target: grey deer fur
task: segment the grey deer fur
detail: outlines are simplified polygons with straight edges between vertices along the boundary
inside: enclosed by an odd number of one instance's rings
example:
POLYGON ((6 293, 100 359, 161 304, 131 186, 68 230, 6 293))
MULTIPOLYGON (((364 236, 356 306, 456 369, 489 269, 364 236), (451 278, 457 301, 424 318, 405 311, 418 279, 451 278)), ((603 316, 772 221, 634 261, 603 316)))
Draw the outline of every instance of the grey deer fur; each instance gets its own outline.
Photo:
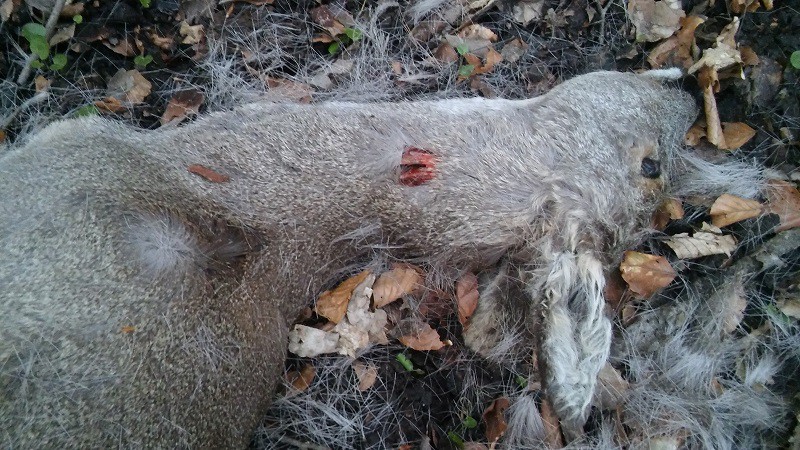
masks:
MULTIPOLYGON (((598 72, 574 78, 541 97, 520 101, 475 99, 383 104, 328 103, 316 105, 256 104, 208 116, 182 128, 141 131, 101 118, 60 121, 0 158, 0 441, 4 447, 109 446, 244 447, 266 406, 282 370, 289 325, 300 309, 348 268, 379 251, 398 259, 427 263, 432 270, 451 275, 494 266, 502 257, 524 269, 531 308, 545 303, 543 356, 548 360, 546 387, 562 420, 576 429, 584 422, 597 375, 608 353, 611 326, 603 313, 604 270, 639 239, 668 185, 671 161, 697 111, 693 99, 679 90, 663 87, 659 76, 598 72), (435 178, 414 187, 400 183, 401 157, 408 147, 430 150, 436 157, 435 178), (197 164, 229 178, 215 181, 186 170, 197 164), (643 157, 659 163, 662 172, 643 176, 643 157)), ((489 333, 500 319, 484 307, 474 319, 470 333, 489 333)))

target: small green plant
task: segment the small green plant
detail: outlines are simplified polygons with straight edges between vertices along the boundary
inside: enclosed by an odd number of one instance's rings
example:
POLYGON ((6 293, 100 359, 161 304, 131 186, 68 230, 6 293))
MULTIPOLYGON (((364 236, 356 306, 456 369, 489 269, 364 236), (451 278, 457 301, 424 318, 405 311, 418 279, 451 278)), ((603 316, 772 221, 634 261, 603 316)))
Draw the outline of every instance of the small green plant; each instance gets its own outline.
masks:
POLYGON ((475 66, 471 64, 466 64, 459 67, 458 74, 461 77, 466 78, 470 76, 473 72, 475 68, 475 66))
POLYGON ((458 448, 460 449, 464 449, 465 447, 465 443, 462 437, 460 436, 456 433, 452 431, 450 431, 447 435, 449 440, 458 448))
POLYGON ((139 0, 140 3, 143 8, 150 8, 151 4, 151 0, 139 0))
POLYGON ((46 31, 43 25, 36 23, 28 23, 22 26, 21 35, 28 41, 31 52, 37 56, 40 60, 44 60, 49 56, 50 48, 46 38, 46 31))
POLYGON ((353 43, 359 41, 363 37, 363 33, 357 29, 346 27, 341 34, 335 37, 336 40, 328 46, 328 53, 332 55, 336 54, 341 50, 343 46, 347 46, 353 43))
POLYGON ((792 53, 789 60, 792 67, 796 69, 800 69, 800 50, 797 50, 792 53))
POLYGON ((153 56, 151 55, 139 55, 134 58, 134 63, 137 68, 146 68, 153 60, 153 56))
POLYGON ((462 422, 462 424, 465 428, 469 429, 473 429, 477 427, 478 423, 476 419, 471 416, 466 416, 462 422))
POLYGON ((49 67, 51 70, 58 71, 62 70, 66 66, 67 62, 67 57, 64 53, 59 53, 52 56, 52 62, 49 67))
POLYGON ((466 43, 462 43, 455 47, 458 54, 463 57, 464 55, 468 53, 469 49, 468 45, 466 43))
POLYGON ((403 353, 396 354, 396 359, 403 367, 406 371, 411 372, 417 375, 424 375, 424 371, 420 369, 415 369, 412 361, 403 353))
POLYGON ((83 18, 82 15, 78 14, 77 14, 72 17, 73 22, 77 24, 81 24, 83 22, 83 18))
POLYGON ((88 104, 77 108, 73 114, 73 117, 84 117, 98 115, 100 110, 94 105, 92 104, 88 104))

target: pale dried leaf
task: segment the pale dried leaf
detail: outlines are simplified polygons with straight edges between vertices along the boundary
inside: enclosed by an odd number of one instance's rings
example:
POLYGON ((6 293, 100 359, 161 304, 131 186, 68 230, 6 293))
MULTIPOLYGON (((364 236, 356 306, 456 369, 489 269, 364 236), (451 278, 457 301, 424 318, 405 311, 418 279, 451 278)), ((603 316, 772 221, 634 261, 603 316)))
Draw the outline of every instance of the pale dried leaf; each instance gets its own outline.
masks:
POLYGON ((595 396, 601 408, 605 410, 613 410, 624 401, 630 388, 628 381, 623 378, 618 370, 613 367, 608 361, 598 374, 598 385, 595 396))
POLYGON ((128 70, 120 69, 108 82, 108 86, 109 95, 123 101, 134 103, 141 103, 151 93, 152 85, 137 69, 128 70))
POLYGON ((12 14, 14 7, 13 0, 4 0, 0 5, 0 22, 7 22, 12 14))
POLYGON ((681 2, 677 0, 629 0, 628 7, 629 16, 636 30, 636 40, 639 42, 656 42, 670 37, 680 28, 680 19, 686 15, 681 6, 681 2))
POLYGON ((676 272, 665 258, 662 256, 651 255, 632 251, 626 251, 620 267, 623 279, 628 283, 630 289, 639 296, 643 298, 647 298, 669 285, 676 276, 676 272))
POLYGON ((505 411, 510 407, 510 401, 504 396, 493 401, 485 410, 482 416, 486 429, 486 437, 489 443, 493 443, 498 442, 505 432, 507 428, 507 424, 505 420, 505 411))
POLYGON ((320 315, 338 324, 344 317, 347 311, 349 301, 354 289, 371 275, 370 271, 366 270, 351 278, 343 282, 332 290, 323 292, 320 296, 316 304, 315 311, 320 315))
POLYGON ((543 15, 544 0, 536 0, 534 1, 522 1, 516 2, 512 8, 512 17, 514 21, 524 26, 526 26, 532 22, 537 21, 542 19, 543 15))
POLYGON ((407 294, 411 294, 419 289, 422 284, 421 268, 408 264, 395 264, 392 269, 380 275, 373 287, 373 296, 375 308, 380 308, 398 299, 407 294))
POLYGON ((187 21, 183 20, 180 24, 179 34, 183 37, 182 44, 196 44, 202 41, 204 37, 204 25, 189 25, 187 21))
POLYGON ((728 333, 734 332, 738 327, 744 317, 744 312, 747 306, 747 299, 744 287, 739 277, 734 277, 734 279, 729 281, 723 289, 719 291, 719 295, 723 295, 723 301, 724 309, 722 312, 724 318, 723 327, 724 331, 728 333))
MULTIPOLYGON (((371 274, 354 289, 347 310, 346 322, 361 330, 367 334, 369 343, 380 344, 384 345, 389 343, 384 330, 388 320, 386 312, 380 309, 373 311, 370 310, 370 300, 373 294, 372 286, 375 284, 375 275, 371 274)), ((338 331, 343 334, 337 327, 333 331, 338 331)), ((354 350, 360 350, 363 348, 359 347, 354 350)))
POLYGON ((196 90, 192 89, 190 90, 182 91, 175 93, 169 101, 160 121, 162 126, 171 123, 179 123, 189 117, 197 114, 203 102, 204 98, 203 94, 196 90))
POLYGON ((374 364, 362 362, 362 361, 357 360, 353 362, 352 367, 359 381, 358 386, 359 391, 366 391, 374 385, 377 379, 378 373, 377 368, 374 364))
POLYGON ((755 130, 746 124, 741 122, 733 123, 723 122, 722 125, 723 132, 726 144, 726 149, 737 149, 754 137, 756 133, 755 130))
POLYGON ((557 415, 548 398, 544 398, 541 403, 540 412, 544 424, 545 432, 545 436, 544 440, 548 449, 559 449, 565 447, 561 435, 560 424, 557 415))
POLYGON ((718 227, 723 227, 740 221, 759 216, 762 212, 762 205, 758 201, 746 199, 728 194, 723 194, 712 204, 710 212, 712 219, 712 224, 718 227))
POLYGON ((800 226, 800 193, 794 184, 780 180, 769 180, 766 192, 768 203, 768 211, 780 217, 780 224, 776 231, 781 231, 800 226))
POLYGON ((326 332, 318 329, 298 324, 289 332, 289 342, 288 351, 296 355, 303 357, 314 357, 323 354, 336 353, 339 337, 337 333, 326 332))
POLYGON ((479 297, 478 286, 478 279, 476 275, 472 273, 468 273, 461 277, 456 283, 456 299, 458 307, 458 314, 459 322, 464 326, 474 312, 477 307, 479 297))
POLYGON ((54 46, 60 43, 65 42, 69 40, 74 36, 76 23, 69 24, 71 25, 58 28, 49 41, 49 46, 54 46))
POLYGON ((708 67, 712 69, 716 72, 730 67, 736 64, 742 64, 742 59, 735 40, 735 35, 739 25, 739 21, 738 17, 734 17, 732 22, 723 29, 716 39, 715 43, 711 48, 705 49, 701 58, 693 65, 689 69, 689 74, 692 74, 704 67, 708 67))
POLYGON ((426 323, 420 323, 414 332, 400 337, 399 341, 406 346, 415 350, 423 351, 428 350, 439 350, 445 345, 441 340, 438 332, 426 323))
POLYGON ((659 43, 648 55, 648 62, 653 68, 657 68, 665 66, 681 66, 688 69, 694 63, 693 54, 693 50, 695 46, 695 29, 706 20, 702 18, 694 15, 685 17, 680 20, 681 27, 675 35, 659 43))
POLYGON ((705 222, 701 231, 696 232, 691 236, 687 233, 683 233, 677 234, 664 241, 675 253, 678 258, 683 259, 692 259, 710 255, 723 254, 730 256, 736 247, 736 242, 733 236, 727 235, 723 235, 719 229, 715 227, 710 227, 705 222))
POLYGON ((706 139, 712 144, 720 148, 726 148, 727 144, 725 140, 717 108, 716 100, 714 94, 714 88, 713 83, 703 88, 704 109, 706 124, 706 139))
POLYGON ((785 299, 778 301, 776 305, 779 310, 784 314, 795 319, 800 319, 800 298, 791 298, 789 299, 785 299))
POLYGON ((516 38, 511 41, 505 44, 502 48, 500 53, 503 59, 509 63, 515 63, 524 55, 528 48, 528 44, 519 38, 516 38))
POLYGON ((285 373, 285 380, 292 385, 297 391, 302 392, 308 389, 313 381, 316 372, 315 367, 311 364, 305 364, 300 371, 292 370, 285 373))

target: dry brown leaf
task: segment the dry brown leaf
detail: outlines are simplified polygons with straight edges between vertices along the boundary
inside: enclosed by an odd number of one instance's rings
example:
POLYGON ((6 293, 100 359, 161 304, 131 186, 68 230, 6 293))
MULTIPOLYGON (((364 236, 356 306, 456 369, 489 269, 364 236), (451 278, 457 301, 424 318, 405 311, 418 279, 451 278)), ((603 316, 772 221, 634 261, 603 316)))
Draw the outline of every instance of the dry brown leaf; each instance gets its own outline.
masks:
POLYGON ((736 249, 736 242, 733 236, 727 235, 723 235, 719 228, 703 223, 702 230, 694 233, 691 237, 688 233, 683 233, 677 234, 664 241, 675 253, 679 259, 692 259, 710 255, 723 254, 730 256, 732 252, 736 249))
POLYGON ((316 303, 315 310, 319 315, 324 317, 337 324, 343 319, 347 311, 349 301, 354 289, 370 275, 370 271, 366 270, 343 282, 333 289, 322 293, 316 303))
POLYGON ((447 42, 443 42, 435 49, 433 53, 433 57, 438 61, 442 63, 453 63, 458 61, 460 57, 455 49, 447 42))
POLYGON ((400 298, 405 295, 410 294, 418 290, 422 284, 422 280, 421 269, 410 264, 395 264, 392 269, 380 275, 375 283, 373 287, 373 296, 375 308, 380 308, 400 298))
POLYGON ((747 66, 756 66, 760 64, 760 59, 753 49, 747 46, 741 46, 739 49, 741 56, 743 64, 747 66))
POLYGON ((730 5, 731 11, 735 14, 741 14, 745 12, 753 12, 757 10, 760 6, 760 0, 730 0, 730 5))
POLYGON ((69 25, 59 28, 53 35, 48 42, 50 46, 54 46, 60 43, 65 42, 73 38, 75 32, 75 28, 76 24, 74 23, 69 25))
POLYGON ((795 319, 800 319, 800 298, 790 298, 779 300, 776 304, 777 308, 784 314, 795 319))
POLYGON ((111 96, 130 103, 141 103, 151 93, 152 85, 137 69, 128 70, 120 69, 108 82, 108 91, 111 96))
POLYGON ((652 225, 654 229, 661 230, 665 229, 670 220, 678 220, 683 218, 685 214, 681 200, 676 198, 668 198, 662 202, 658 209, 653 216, 652 225))
POLYGON ((94 105, 102 111, 105 111, 115 113, 119 112, 125 109, 125 107, 119 99, 112 97, 108 97, 101 100, 95 101, 94 105))
POLYGON ((677 0, 630 0, 628 3, 628 11, 630 19, 636 30, 636 42, 657 42, 663 39, 666 39, 673 35, 680 27, 680 19, 686 15, 682 9, 681 2, 677 0))
POLYGON ((477 307, 479 297, 478 286, 478 279, 476 275, 472 273, 468 273, 461 277, 456 283, 456 299, 458 307, 458 315, 459 321, 464 327, 477 307))
POLYGON ((312 364, 305 364, 300 371, 294 370, 287 371, 284 376, 287 382, 300 392, 306 391, 313 381, 316 370, 312 364))
POLYGON ((694 15, 685 17, 680 20, 681 27, 675 35, 659 43, 648 55, 648 62, 652 68, 658 68, 666 65, 671 66, 681 66, 688 69, 694 63, 693 54, 693 49, 695 46, 695 29, 706 20, 702 18, 694 15))
POLYGON ((800 226, 800 193, 794 184, 781 180, 768 180, 768 186, 766 192, 768 203, 767 209, 770 213, 777 214, 780 218, 780 224, 775 231, 782 231, 800 226))
POLYGON ((197 114, 204 99, 203 93, 193 89, 178 92, 172 96, 161 118, 161 122, 162 126, 168 123, 179 123, 189 117, 197 114))
POLYGON ((642 298, 647 298, 669 285, 676 276, 676 272, 669 263, 663 256, 658 256, 631 251, 626 251, 620 267, 623 279, 628 283, 630 289, 635 293, 642 298))
POLYGON ((423 351, 428 350, 439 350, 445 345, 441 340, 438 332, 426 323, 420 323, 415 331, 409 334, 400 337, 399 341, 406 346, 415 350, 423 351))
POLYGON ((560 425, 558 418, 548 398, 544 398, 541 403, 540 410, 541 416, 544 424, 545 432, 545 436, 544 440, 548 449, 559 449, 565 447, 561 436, 560 425))
POLYGON ((507 424, 505 420, 505 411, 510 407, 510 402, 506 397, 502 397, 495 400, 487 407, 482 416, 486 429, 486 437, 490 444, 498 442, 505 432, 507 428, 507 424))
POLYGON ((201 42, 205 37, 203 25, 189 25, 187 21, 183 20, 180 24, 179 34, 183 37, 182 44, 196 44, 201 42))
POLYGON ((743 62, 735 40, 735 35, 739 27, 739 21, 738 17, 734 17, 731 23, 724 28, 718 36, 714 45, 710 48, 705 49, 701 58, 689 68, 688 73, 692 74, 704 67, 708 67, 716 73, 722 70, 743 62))
POLYGON ((498 39, 497 35, 492 31, 484 26, 477 24, 472 24, 462 29, 458 34, 459 37, 466 40, 479 40, 491 42, 496 42, 498 39))
POLYGON ((151 32, 149 35, 151 42, 156 46, 162 50, 171 51, 175 45, 172 37, 168 36, 161 37, 155 32, 151 32))
POLYGON ((720 120, 714 93, 719 84, 715 71, 708 67, 704 67, 701 71, 698 77, 699 84, 703 90, 704 108, 706 127, 706 137, 709 142, 719 148, 728 148, 726 143, 720 120))
POLYGON ((353 362, 352 367, 359 381, 358 387, 359 391, 365 391, 373 386, 377 379, 378 373, 377 368, 374 364, 362 362, 362 361, 357 360, 353 362))
POLYGON ((628 381, 623 378, 619 371, 612 366, 608 361, 598 374, 598 387, 595 395, 599 402, 601 408, 605 410, 614 410, 624 401, 630 388, 628 381))
POLYGON ((700 143, 702 138, 706 137, 705 124, 704 122, 702 123, 695 123, 687 132, 685 139, 685 144, 689 146, 695 147, 700 143))
POLYGON ((512 17, 514 21, 524 26, 526 26, 532 22, 540 20, 543 16, 544 0, 535 0, 531 1, 525 1, 515 2, 512 11, 512 17))
POLYGON ((50 80, 41 75, 37 75, 34 80, 36 93, 41 92, 49 88, 52 82, 52 80, 50 80))
POLYGON ((737 149, 746 143, 755 136, 756 132, 751 127, 744 123, 739 122, 733 123, 725 122, 721 123, 726 145, 723 149, 730 150, 737 149))
POLYGON ((715 200, 711 207, 710 212, 712 219, 712 224, 718 227, 723 227, 740 221, 759 216, 762 212, 763 208, 760 202, 754 200, 746 199, 728 194, 724 194, 715 200))
POLYGON ((309 11, 312 21, 324 28, 332 37, 340 35, 344 33, 346 26, 339 21, 331 9, 326 4, 318 7, 314 8, 309 11))
POLYGON ((505 44, 502 48, 500 53, 504 61, 506 61, 509 63, 514 63, 518 61, 525 53, 528 49, 529 45, 519 38, 516 38, 511 41, 505 44))

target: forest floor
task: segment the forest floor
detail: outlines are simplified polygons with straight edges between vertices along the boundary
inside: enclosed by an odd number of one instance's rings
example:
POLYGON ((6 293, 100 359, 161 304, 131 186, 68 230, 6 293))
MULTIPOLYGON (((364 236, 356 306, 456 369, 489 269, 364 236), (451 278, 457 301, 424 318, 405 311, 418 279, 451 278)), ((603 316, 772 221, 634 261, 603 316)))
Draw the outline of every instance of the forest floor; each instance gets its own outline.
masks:
MULTIPOLYGON (((759 251, 769 240, 798 226, 800 166, 800 0, 683 0, 472 0, 382 1, 378 2, 159 0, 73 1, 63 6, 51 0, 0 0, 0 141, 14 142, 58 118, 101 113, 148 129, 177 125, 202 112, 226 109, 246 101, 275 95, 284 101, 313 102, 331 99, 393 100, 463 96, 522 98, 538 95, 574 75, 595 70, 633 71, 678 66, 690 74, 680 83, 702 103, 701 117, 686 141, 711 160, 730 156, 765 166, 770 189, 757 199, 735 199, 725 212, 718 197, 678 201, 657 226, 668 237, 685 233, 698 238, 705 222, 715 225, 713 242, 706 247, 677 250, 662 240, 637 250, 659 261, 622 263, 621 276, 610 281, 617 289, 606 294, 621 331, 644 309, 654 307, 645 297, 670 295, 682 279, 701 277, 704 270, 721 270, 759 251), (631 268, 652 263, 675 268, 677 278, 662 266, 652 266, 666 274, 664 280, 636 279, 631 268), (732 248, 717 237, 734 237, 732 248), (718 218, 738 214, 734 223, 718 218)), ((449 294, 414 291, 425 268, 397 266, 376 271, 373 289, 379 293, 381 276, 398 280, 399 291, 382 293, 397 300, 368 310, 385 309, 388 344, 370 341, 367 346, 337 350, 357 357, 325 355, 288 358, 286 391, 269 413, 253 444, 256 448, 487 448, 503 434, 509 392, 537 389, 534 376, 480 361, 465 348, 461 334, 470 312, 476 281, 463 278, 449 294)), ((797 328, 800 311, 798 267, 800 256, 793 248, 779 247, 774 256, 789 261, 770 286, 749 286, 772 299, 770 313, 797 328)), ((744 301, 731 306, 735 332, 745 337, 764 326, 763 312, 744 301)), ((304 326, 330 332, 333 326, 318 305, 299 320, 304 326)), ((349 298, 363 277, 332 293, 349 298)), ((797 423, 776 439, 787 443, 797 423)), ((627 425, 618 442, 637 433, 627 425)), ((796 367, 784 376, 797 376, 796 367)))

